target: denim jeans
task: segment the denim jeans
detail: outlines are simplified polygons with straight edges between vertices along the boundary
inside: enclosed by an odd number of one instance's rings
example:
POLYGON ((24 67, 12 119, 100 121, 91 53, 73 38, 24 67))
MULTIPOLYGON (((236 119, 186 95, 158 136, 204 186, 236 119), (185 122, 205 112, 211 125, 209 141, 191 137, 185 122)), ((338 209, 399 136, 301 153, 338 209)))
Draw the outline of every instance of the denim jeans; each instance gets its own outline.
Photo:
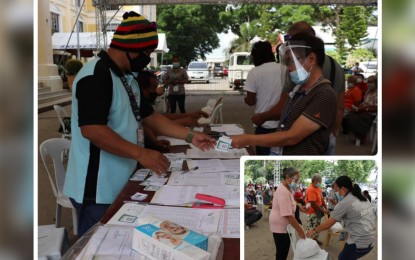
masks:
POLYGON ((170 94, 169 93, 168 98, 170 105, 170 113, 174 114, 176 111, 176 103, 177 103, 179 107, 180 113, 186 113, 185 110, 185 94, 179 95, 174 95, 170 94))
POLYGON ((357 249, 356 244, 350 244, 346 243, 343 249, 340 253, 338 257, 338 260, 355 260, 360 258, 367 254, 372 250, 373 246, 371 245, 366 248, 358 248, 357 249))
POLYGON ((94 225, 99 222, 107 210, 109 208, 110 204, 89 204, 87 205, 78 203, 74 200, 71 197, 70 200, 77 212, 78 218, 78 236, 80 237, 94 225))

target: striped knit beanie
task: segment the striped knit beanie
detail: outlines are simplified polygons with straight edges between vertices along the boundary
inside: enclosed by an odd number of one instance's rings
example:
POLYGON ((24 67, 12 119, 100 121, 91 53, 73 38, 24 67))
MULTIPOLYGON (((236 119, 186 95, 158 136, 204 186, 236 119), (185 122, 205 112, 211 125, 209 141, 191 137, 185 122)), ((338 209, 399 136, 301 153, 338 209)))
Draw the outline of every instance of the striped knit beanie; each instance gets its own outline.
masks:
POLYGON ((158 42, 157 25, 155 22, 151 22, 144 17, 132 11, 124 14, 123 16, 123 20, 116 30, 113 36, 110 46, 112 48, 130 52, 138 52, 145 49, 152 48, 157 48, 158 42))

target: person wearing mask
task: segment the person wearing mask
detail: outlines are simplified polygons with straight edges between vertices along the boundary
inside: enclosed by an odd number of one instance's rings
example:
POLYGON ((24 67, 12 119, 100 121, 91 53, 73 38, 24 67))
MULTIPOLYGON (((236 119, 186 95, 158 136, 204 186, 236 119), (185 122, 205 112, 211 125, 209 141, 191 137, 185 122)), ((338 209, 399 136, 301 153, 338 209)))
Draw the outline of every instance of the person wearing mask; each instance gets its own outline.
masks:
POLYGON ((157 174, 161 174, 167 171, 168 161, 166 157, 159 152, 144 148, 144 133, 143 126, 148 127, 164 135, 184 140, 195 145, 203 150, 213 148, 215 143, 214 139, 205 134, 195 132, 175 123, 153 110, 152 106, 143 96, 136 80, 135 75, 144 69, 151 60, 150 55, 155 49, 158 43, 157 24, 134 12, 128 12, 123 15, 123 20, 114 33, 108 52, 103 51, 99 53, 97 58, 84 65, 76 77, 73 85, 71 122, 72 138, 68 164, 64 186, 64 194, 69 197, 78 214, 78 232, 80 236, 101 219, 105 212, 115 199, 128 181, 138 162, 141 167, 150 169, 157 174))
POLYGON ((335 180, 333 187, 339 197, 339 201, 327 221, 324 222, 307 232, 307 237, 311 237, 323 231, 328 229, 337 222, 344 222, 344 228, 349 232, 349 237, 338 257, 339 260, 353 260, 358 259, 369 253, 372 249, 375 241, 376 223, 376 218, 375 213, 368 200, 362 193, 358 185, 352 183, 352 180, 347 176, 341 176, 335 180))
POLYGON ((348 134, 350 130, 350 114, 358 107, 362 100, 362 93, 360 89, 358 87, 356 83, 357 83, 357 76, 350 76, 347 80, 347 89, 345 93, 344 103, 345 109, 345 114, 343 118, 342 123, 343 134, 348 134))
MULTIPOLYGON (((312 182, 309 186, 306 191, 305 201, 307 210, 306 212, 307 216, 307 230, 312 230, 316 227, 321 223, 321 219, 324 215, 329 213, 329 212, 323 199, 321 186, 322 180, 322 176, 319 174, 314 174, 312 178, 312 182)), ((318 233, 314 233, 312 237, 319 245, 323 244, 318 240, 318 233)))
MULTIPOLYGON (((273 53, 271 44, 267 41, 258 41, 252 47, 251 54, 255 67, 249 71, 244 87, 247 94, 244 100, 248 106, 255 106, 255 113, 259 113, 267 111, 278 102, 282 90, 281 79, 282 74, 281 69, 281 65, 276 63, 275 57, 273 53)), ((265 134, 275 132, 279 121, 271 120, 255 126, 255 134, 265 134)), ((256 155, 270 155, 270 147, 256 146, 256 155)))
POLYGON ((372 126, 373 122, 377 115, 377 76, 370 76, 368 79, 368 91, 367 91, 363 101, 357 108, 356 110, 349 114, 348 119, 348 126, 353 135, 363 143, 365 142, 367 134, 368 134, 372 126))
POLYGON ((358 65, 360 65, 359 62, 356 62, 354 66, 351 68, 352 74, 353 75, 357 75, 363 72, 364 72, 362 68, 358 65))
MULTIPOLYGON (((331 130, 332 130, 329 141, 329 145, 325 151, 325 155, 335 155, 336 138, 340 128, 344 114, 344 88, 345 76, 342 67, 331 57, 324 54, 324 59, 322 67, 321 67, 324 77, 329 80, 333 89, 336 93, 337 101, 337 108, 333 108, 336 112, 336 117, 335 122, 331 130)), ((280 120, 282 110, 289 99, 289 94, 294 88, 296 84, 290 80, 289 74, 286 74, 286 78, 279 102, 268 111, 255 114, 252 118, 252 120, 257 126, 268 120, 280 120)), ((289 29, 287 33, 284 37, 288 40, 296 34, 301 33, 306 33, 316 37, 315 31, 311 25, 304 21, 300 21, 293 24, 289 29)), ((279 52, 277 52, 280 56, 279 52)))
POLYGON ((305 239, 305 233, 301 225, 297 221, 295 217, 296 203, 292 194, 292 191, 295 187, 294 179, 296 178, 297 172, 291 168, 288 168, 283 170, 282 178, 283 180, 275 192, 273 199, 271 212, 269 218, 270 229, 273 234, 276 250, 276 260, 286 260, 290 246, 290 239, 287 230, 288 224, 292 225, 294 229, 298 232, 300 238, 305 239))
POLYGON ((338 198, 336 194, 334 189, 332 187, 328 193, 327 197, 328 203, 328 209, 330 212, 334 209, 335 205, 337 205, 338 202, 338 198))
POLYGON ((188 82, 188 76, 185 70, 180 67, 180 60, 178 56, 173 56, 172 61, 173 68, 168 69, 164 75, 163 83, 168 85, 168 98, 170 105, 170 113, 174 114, 176 111, 176 102, 179 107, 180 113, 186 113, 185 108, 185 88, 184 84, 188 82))
POLYGON ((272 147, 270 155, 320 155, 325 153, 329 145, 329 140, 330 134, 335 122, 336 110, 336 95, 330 84, 329 80, 325 79, 321 68, 324 61, 324 43, 321 39, 306 33, 297 33, 284 46, 280 55, 283 55, 283 61, 289 74, 291 81, 296 83, 296 87, 290 94, 290 100, 286 104, 283 110, 276 132, 268 134, 254 135, 249 134, 232 136, 232 146, 236 148, 242 148, 248 145, 255 145, 272 147))
POLYGON ((365 83, 365 78, 363 74, 357 74, 356 77, 357 77, 356 82, 357 87, 361 90, 362 94, 362 96, 364 96, 368 89, 368 86, 366 82, 365 83))
MULTIPOLYGON (((157 76, 151 71, 144 70, 138 73, 137 80, 141 91, 143 96, 149 103, 153 104, 158 95, 160 95, 157 76)), ((181 114, 164 114, 162 115, 178 124, 189 127, 199 126, 197 122, 199 118, 204 117, 208 117, 208 114, 200 110, 189 113, 181 114)), ((166 151, 170 146, 169 141, 165 140, 161 140, 157 139, 158 134, 147 127, 144 127, 145 139, 145 147, 148 148, 161 151, 166 151)))

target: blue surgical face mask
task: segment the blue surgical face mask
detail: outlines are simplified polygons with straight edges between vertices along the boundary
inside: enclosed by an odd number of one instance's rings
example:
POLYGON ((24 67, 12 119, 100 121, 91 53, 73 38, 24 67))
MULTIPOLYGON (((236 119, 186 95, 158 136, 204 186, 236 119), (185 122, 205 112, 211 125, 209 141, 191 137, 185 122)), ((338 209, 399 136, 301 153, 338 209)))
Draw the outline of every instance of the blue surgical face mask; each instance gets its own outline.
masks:
POLYGON ((180 63, 178 62, 173 62, 172 64, 174 68, 178 68, 180 65, 180 63))
POLYGON ((293 182, 289 184, 290 189, 295 190, 297 187, 297 183, 293 182))
MULTIPOLYGON (((289 73, 291 81, 295 84, 297 85, 301 85, 305 83, 308 79, 310 75, 310 73, 305 70, 303 66, 302 66, 296 70, 289 73)), ((305 61, 303 64, 304 65, 305 61)))
POLYGON ((319 188, 321 187, 321 183, 319 183, 315 184, 316 187, 319 188))

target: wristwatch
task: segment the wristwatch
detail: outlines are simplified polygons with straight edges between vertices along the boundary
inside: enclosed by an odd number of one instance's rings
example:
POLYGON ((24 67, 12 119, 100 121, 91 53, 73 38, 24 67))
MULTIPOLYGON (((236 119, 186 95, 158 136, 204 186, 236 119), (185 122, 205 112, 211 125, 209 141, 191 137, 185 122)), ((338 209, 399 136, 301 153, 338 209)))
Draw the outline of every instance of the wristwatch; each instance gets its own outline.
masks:
POLYGON ((193 135, 194 135, 193 130, 189 130, 189 131, 186 137, 185 141, 188 143, 192 143, 193 135))

